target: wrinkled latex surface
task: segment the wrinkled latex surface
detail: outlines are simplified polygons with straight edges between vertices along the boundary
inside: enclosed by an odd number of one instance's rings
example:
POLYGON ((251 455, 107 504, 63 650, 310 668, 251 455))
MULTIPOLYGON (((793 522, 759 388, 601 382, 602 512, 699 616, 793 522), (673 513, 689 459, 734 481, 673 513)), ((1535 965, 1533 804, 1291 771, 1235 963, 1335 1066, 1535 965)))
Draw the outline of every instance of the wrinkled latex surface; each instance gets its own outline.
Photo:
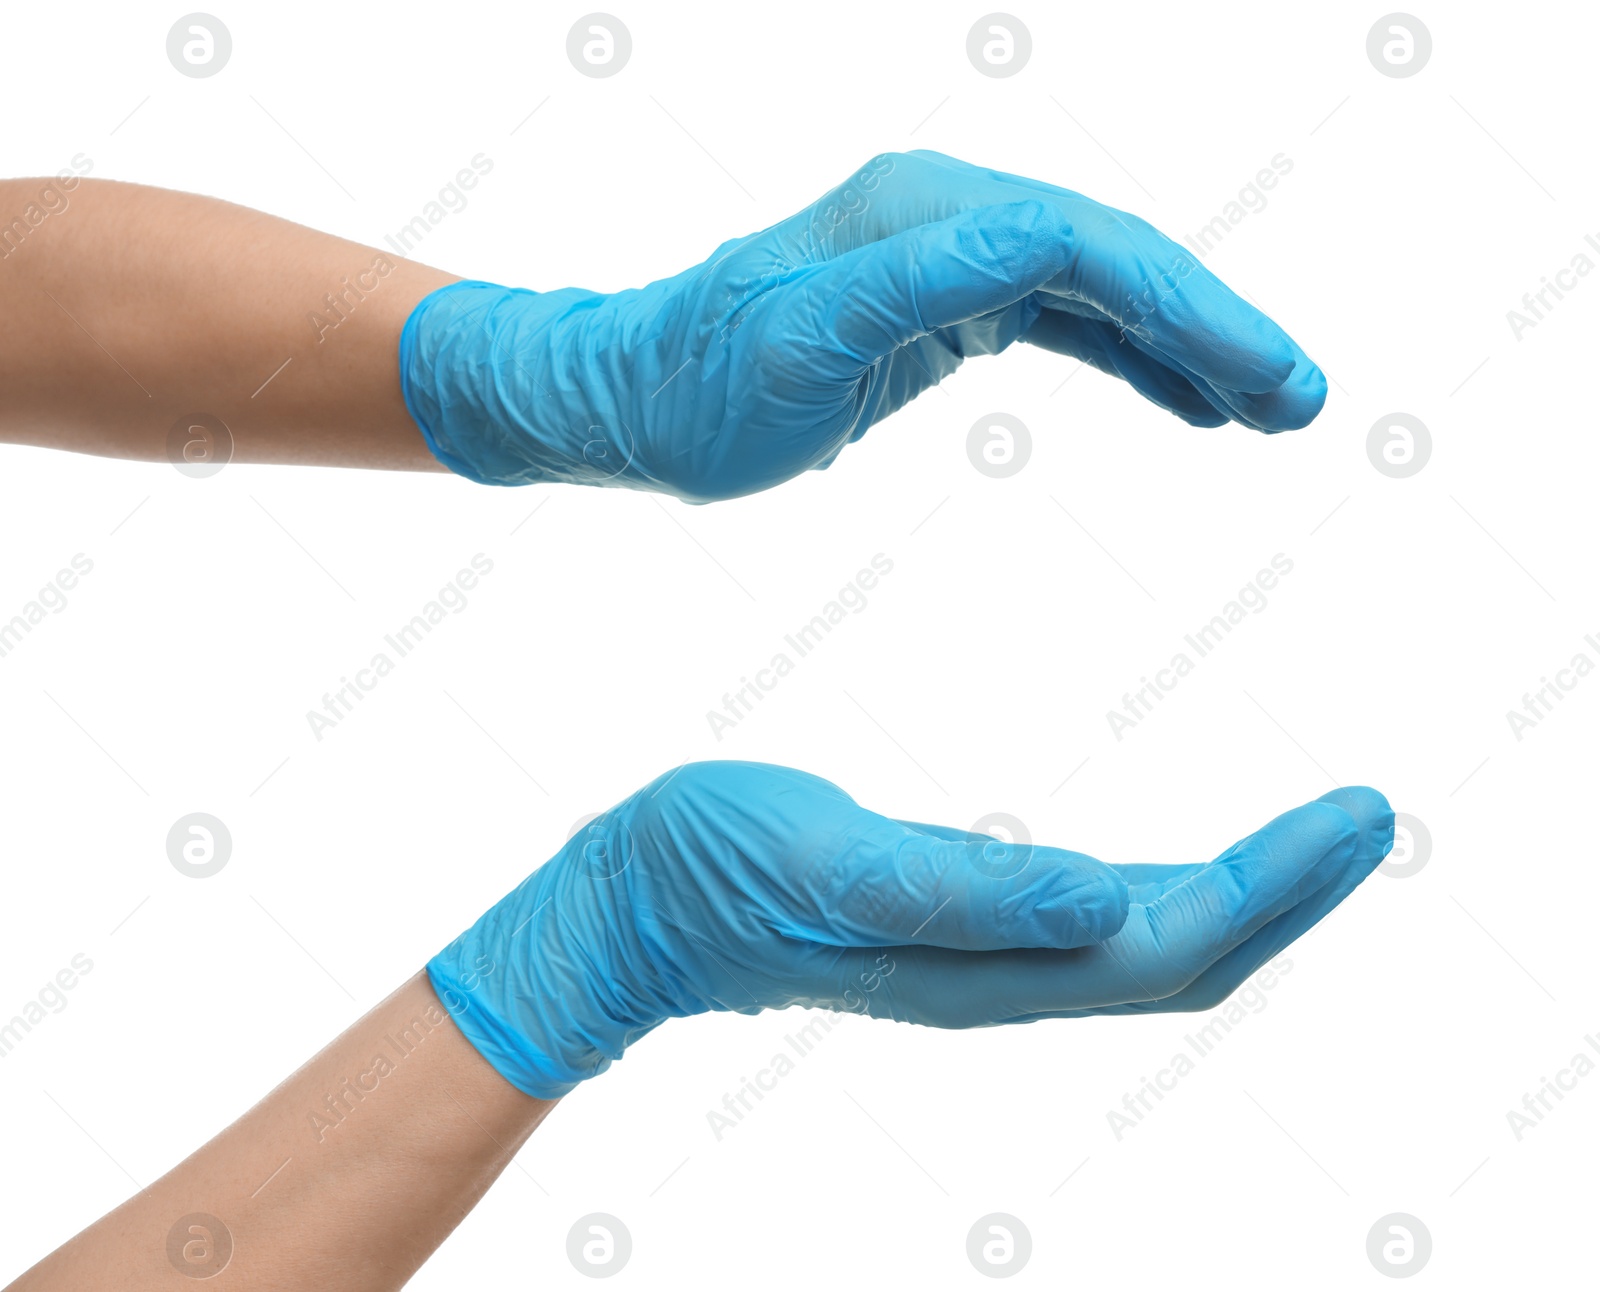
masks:
POLYGON ((1082 854, 886 818, 861 807, 840 788, 805 772, 755 763, 707 761, 668 772, 579 830, 560 851, 429 962, 432 985, 468 1039, 508 1081, 530 1095, 554 1099, 607 1068, 634 1041, 668 1019, 715 1010, 747 1012, 801 1005, 950 1028, 1147 1011, 1210 1009, 1347 896, 1389 851, 1394 818, 1381 794, 1361 787, 1337 790, 1277 818, 1206 864, 1108 865, 1082 854))
POLYGON ((877 156, 807 209, 759 233, 725 242, 701 265, 635 290, 606 294, 570 288, 541 293, 468 280, 440 289, 420 302, 402 331, 400 367, 404 400, 434 454, 453 471, 483 483, 567 482, 649 489, 700 502, 749 494, 833 461, 841 449, 974 355, 995 354, 1019 339, 1077 359, 1124 380, 1145 397, 1197 427, 1241 423, 1267 433, 1304 426, 1321 410, 1327 390, 1322 373, 1280 327, 1221 283, 1195 256, 1139 218, 1054 186, 922 151, 877 156))

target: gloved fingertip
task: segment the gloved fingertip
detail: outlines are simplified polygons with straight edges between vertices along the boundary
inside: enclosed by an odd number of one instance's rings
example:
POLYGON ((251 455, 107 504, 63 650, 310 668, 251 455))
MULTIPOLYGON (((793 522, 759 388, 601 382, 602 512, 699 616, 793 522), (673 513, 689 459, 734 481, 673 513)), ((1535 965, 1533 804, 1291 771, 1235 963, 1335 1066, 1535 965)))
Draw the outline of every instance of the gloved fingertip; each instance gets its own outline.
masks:
POLYGON ((1377 790, 1364 786, 1348 786, 1331 791, 1320 798, 1318 802, 1332 804, 1348 814, 1354 824, 1362 857, 1374 865, 1387 855, 1393 844, 1395 815, 1386 797, 1377 790))
POLYGON ((1101 943, 1119 932, 1127 920, 1130 906, 1129 888, 1121 875, 1109 866, 1080 857, 1072 857, 1072 864, 1061 872, 1071 878, 1038 905, 1035 912, 1053 926, 1060 940, 1054 943, 1064 950, 1101 943))
POLYGON ((1305 425, 1316 418, 1325 406, 1328 394, 1328 383, 1325 373, 1315 364, 1310 361, 1303 398, 1307 416, 1300 425, 1305 425))
POLYGON ((1032 197, 1008 204, 1024 218, 1027 226, 1042 233, 1058 235, 1071 232, 1072 224, 1069 217, 1059 204, 1032 197))
POLYGON ((1325 796, 1284 812, 1249 839, 1275 843, 1281 840, 1292 842, 1296 851, 1325 850, 1357 832, 1351 815, 1341 804, 1325 796))
POLYGON ((1214 411, 1208 414, 1186 413, 1175 410, 1169 410, 1182 421, 1195 428, 1214 429, 1229 424, 1230 418, 1214 411))
POLYGON ((1291 338, 1275 323, 1264 315, 1257 314, 1257 325, 1249 337, 1248 348, 1235 356, 1227 386, 1243 394, 1266 394, 1277 390, 1290 380, 1296 370, 1299 352, 1291 338))
POLYGON ((1321 412, 1326 403, 1328 388, 1326 376, 1307 358, 1280 388, 1258 402, 1262 407, 1262 430, 1270 434, 1301 429, 1311 423, 1321 412))
POLYGON ((1095 908, 1097 918, 1093 926, 1094 936, 1101 942, 1119 933, 1127 921, 1131 904, 1130 890, 1123 877, 1108 866, 1099 875, 1100 899, 1095 908))
MULTIPOLYGON (((1007 204, 1003 209, 1010 227, 1025 240, 1026 250, 1019 264, 1007 264, 1008 272, 1028 283, 1040 283, 1060 272, 1066 265, 1070 256, 1074 232, 1070 219, 1058 205, 1034 199, 1007 204)), ((988 216, 980 210, 973 218, 987 222, 988 216)), ((996 257, 1003 263, 1010 259, 1001 252, 996 257)), ((1003 246, 997 243, 997 251, 1003 246)))
POLYGON ((1286 812, 1238 846, 1247 849, 1256 862, 1258 879, 1265 891, 1276 891, 1287 895, 1289 905, 1295 904, 1324 885, 1355 859, 1359 845, 1359 827, 1351 813, 1338 803, 1319 799, 1286 812))

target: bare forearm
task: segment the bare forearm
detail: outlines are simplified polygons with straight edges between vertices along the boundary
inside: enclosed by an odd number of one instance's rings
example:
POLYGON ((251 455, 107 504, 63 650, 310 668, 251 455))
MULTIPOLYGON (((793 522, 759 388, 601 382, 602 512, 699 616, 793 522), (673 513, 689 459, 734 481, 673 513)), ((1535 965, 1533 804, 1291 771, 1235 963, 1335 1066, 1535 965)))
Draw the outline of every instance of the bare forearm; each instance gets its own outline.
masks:
POLYGON ((176 1286, 175 1263, 189 1275, 201 1275, 227 1251, 227 1286, 245 1292, 257 1289, 341 1289, 368 1292, 400 1288, 484 1193, 554 1104, 524 1096, 498 1075, 458 1032, 423 974, 419 974, 339 1037, 245 1115, 150 1187, 79 1234, 12 1284, 13 1292, 94 1292, 176 1286))
POLYGON ((440 470, 405 409, 399 388, 397 346, 403 323, 419 299, 456 276, 245 208, 190 194, 95 179, 73 180, 0 180, 0 440, 131 458, 166 460, 175 427, 201 414, 226 426, 233 460, 440 470))

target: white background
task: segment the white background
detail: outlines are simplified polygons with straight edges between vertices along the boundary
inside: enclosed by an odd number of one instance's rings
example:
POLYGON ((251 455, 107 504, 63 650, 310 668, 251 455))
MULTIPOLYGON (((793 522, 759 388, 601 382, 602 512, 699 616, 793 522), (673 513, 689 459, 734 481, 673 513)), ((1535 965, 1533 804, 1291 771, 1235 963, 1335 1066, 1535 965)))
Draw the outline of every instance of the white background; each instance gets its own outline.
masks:
POLYGON ((1014 78, 980 77, 964 49, 982 4, 624 5, 633 59, 614 79, 580 77, 564 52, 579 6, 438 6, 226 5, 233 60, 211 80, 179 77, 163 52, 177 6, 7 7, 0 73, 7 174, 50 174, 86 152, 96 174, 218 195, 368 243, 398 229, 479 151, 495 169, 418 254, 457 273, 536 287, 622 288, 675 272, 807 203, 877 152, 922 146, 1070 186, 1180 234, 1196 231, 1281 151, 1294 169, 1207 261, 1286 325, 1334 383, 1323 417, 1297 435, 1191 429, 1078 363, 1024 347, 969 366, 819 472, 763 495, 698 510, 620 490, 482 490, 456 478, 237 466, 198 482, 171 469, 7 448, 0 473, 0 613, 9 618, 76 552, 95 562, 67 605, 0 662, 0 767, 7 793, 0 1012, 6 1018, 81 951, 95 969, 0 1065, 6 1271, 16 1273, 224 1126, 557 848, 574 822, 684 759, 737 756, 818 772, 886 814, 964 825, 1005 810, 1042 840, 1115 860, 1196 861, 1335 783, 1372 783, 1432 831, 1432 860, 1411 879, 1374 878, 1290 954, 1294 969, 1235 1033, 1120 1143, 1106 1113, 1177 1052, 1194 1016, 1099 1020, 955 1034, 848 1019, 721 1143, 705 1114, 773 1055, 800 1016, 706 1017, 665 1027, 564 1104, 413 1286, 590 1286, 566 1261, 566 1230, 584 1212, 615 1213, 633 1232, 630 1284, 986 1286, 964 1254, 972 1221, 1005 1210, 1033 1233, 1023 1285, 1382 1286, 1364 1251, 1374 1220, 1404 1210, 1433 1233, 1432 1286, 1544 1285, 1588 1271, 1598 1073, 1517 1142, 1505 1116, 1600 1029, 1590 950, 1597 885, 1591 821, 1597 679, 1518 743, 1504 716, 1600 629, 1593 575, 1595 276, 1518 342, 1505 313, 1600 233, 1589 60, 1600 28, 1578 5, 1432 6, 1433 59, 1412 79, 1379 76, 1364 51, 1379 5, 1019 5, 1034 55, 1014 78), (1279 551, 1294 573, 1147 721, 1118 743, 1104 715, 1279 551), (319 744, 304 716, 479 551, 495 568, 456 615, 319 744), (719 744, 705 715, 878 552, 895 563, 868 603, 719 744), (208 881, 178 875, 164 852, 169 825, 196 810, 228 823, 234 857, 208 881), (986 479, 966 459, 968 427, 1001 410, 1032 428, 1033 458, 1013 479, 986 479), (1411 479, 1386 479, 1366 458, 1368 428, 1397 409, 1432 429, 1433 458, 1411 479))

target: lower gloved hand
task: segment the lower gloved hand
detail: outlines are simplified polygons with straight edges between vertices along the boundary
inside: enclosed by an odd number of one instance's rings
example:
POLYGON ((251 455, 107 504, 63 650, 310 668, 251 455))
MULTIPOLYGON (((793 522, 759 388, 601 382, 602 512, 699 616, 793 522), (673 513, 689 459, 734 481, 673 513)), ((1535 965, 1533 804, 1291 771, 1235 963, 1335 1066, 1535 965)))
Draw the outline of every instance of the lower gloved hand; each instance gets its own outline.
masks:
POLYGON ((1322 373, 1278 326, 1227 288, 1192 255, 1140 219, 1055 186, 922 151, 878 156, 810 207, 769 229, 722 244, 704 264, 640 289, 604 294, 572 288, 540 293, 465 280, 438 290, 420 302, 402 331, 400 369, 404 399, 434 455, 452 470, 482 483, 564 482, 639 487, 705 502, 752 493, 831 461, 845 446, 976 354, 995 354, 1019 339, 1071 356, 1125 380, 1148 399, 1198 427, 1234 421, 1266 432, 1303 427, 1320 411, 1327 391, 1322 373))
POLYGON ((1337 790, 1275 819, 1207 864, 1112 866, 1076 853, 885 818, 860 807, 837 786, 799 771, 756 763, 710 762, 686 765, 648 785, 577 832, 558 853, 427 965, 434 989, 467 1038, 510 1083, 530 1095, 553 1100, 605 1069, 634 1041, 668 1019, 717 1010, 749 1013, 801 1004, 941 1027, 970 1027, 1090 1014, 1210 1009, 1343 899, 1388 854, 1394 818, 1381 794, 1363 787, 1337 790))

